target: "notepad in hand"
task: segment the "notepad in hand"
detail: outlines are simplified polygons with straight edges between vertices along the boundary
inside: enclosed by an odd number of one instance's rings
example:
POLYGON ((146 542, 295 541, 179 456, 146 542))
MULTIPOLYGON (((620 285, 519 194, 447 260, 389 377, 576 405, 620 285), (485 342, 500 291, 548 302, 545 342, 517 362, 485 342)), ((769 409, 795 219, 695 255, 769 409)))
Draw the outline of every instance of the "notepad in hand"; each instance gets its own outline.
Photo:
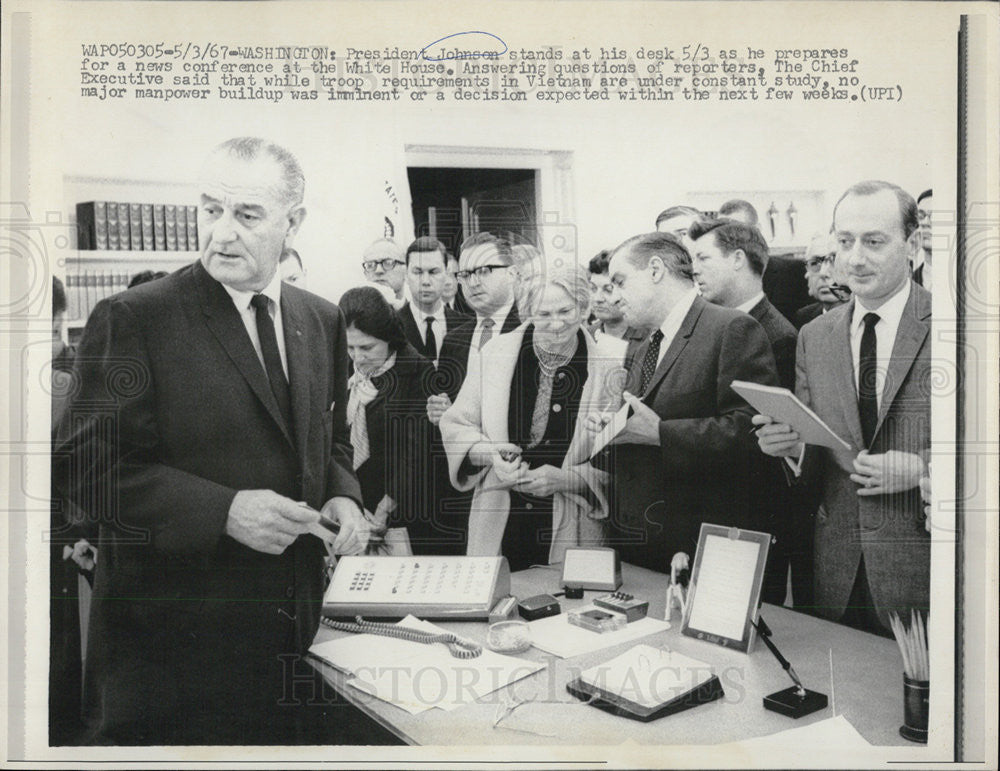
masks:
POLYGON ((830 429, 818 415, 787 389, 734 380, 731 387, 760 413, 768 416, 780 423, 788 424, 797 432, 804 443, 823 446, 836 450, 852 450, 852 446, 830 429))
POLYGON ((724 694, 720 681, 708 664, 676 652, 668 651, 640 644, 614 659, 585 671, 567 685, 567 690, 576 697, 588 701, 595 706, 618 715, 646 722, 721 698, 724 694))

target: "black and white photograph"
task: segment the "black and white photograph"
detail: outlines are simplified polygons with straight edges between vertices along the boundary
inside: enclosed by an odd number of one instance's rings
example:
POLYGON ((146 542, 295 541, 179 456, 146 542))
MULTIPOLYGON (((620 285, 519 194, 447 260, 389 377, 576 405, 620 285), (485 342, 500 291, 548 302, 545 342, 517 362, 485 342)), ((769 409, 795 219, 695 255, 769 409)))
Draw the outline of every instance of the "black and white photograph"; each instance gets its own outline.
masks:
POLYGON ((6 672, 6 767, 270 766, 591 768, 996 767, 998 480, 998 13, 996 4, 917 2, 356 2, 88 2, 55 0, 3 4, 2 330, 5 354, 6 672))

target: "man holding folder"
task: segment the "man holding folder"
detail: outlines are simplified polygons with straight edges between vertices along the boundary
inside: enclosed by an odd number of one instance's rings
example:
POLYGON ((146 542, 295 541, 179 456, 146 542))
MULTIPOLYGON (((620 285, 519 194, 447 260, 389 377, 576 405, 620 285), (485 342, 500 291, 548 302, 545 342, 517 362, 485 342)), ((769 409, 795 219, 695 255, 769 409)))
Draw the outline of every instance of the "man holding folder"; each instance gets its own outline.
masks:
POLYGON ((816 568, 816 610, 820 615, 887 636, 889 632, 888 612, 929 607, 929 542, 918 490, 930 445, 930 294, 909 279, 909 259, 919 243, 916 203, 911 196, 893 184, 877 181, 854 184, 839 200, 834 211, 834 230, 838 245, 836 257, 855 298, 802 327, 796 354, 796 394, 832 431, 852 445, 852 451, 803 444, 796 430, 765 415, 754 416, 760 448, 769 455, 787 458, 799 483, 817 486, 822 497, 815 521, 816 568))
MULTIPOLYGON (((691 256, 679 238, 669 233, 649 233, 628 239, 612 253, 609 265, 611 280, 620 290, 627 321, 632 326, 652 329, 651 337, 637 350, 630 368, 625 399, 632 414, 608 446, 595 456, 594 462, 611 472, 613 492, 609 544, 618 549, 623 561, 666 573, 675 552, 694 554, 702 522, 747 528, 751 523, 751 497, 758 493, 751 482, 754 463, 760 459, 752 443, 751 408, 730 386, 735 379, 771 386, 778 383, 773 354, 763 328, 747 313, 714 305, 699 296, 693 281, 691 256)), ((586 417, 585 426, 596 434, 610 420, 608 415, 596 414, 586 417)))

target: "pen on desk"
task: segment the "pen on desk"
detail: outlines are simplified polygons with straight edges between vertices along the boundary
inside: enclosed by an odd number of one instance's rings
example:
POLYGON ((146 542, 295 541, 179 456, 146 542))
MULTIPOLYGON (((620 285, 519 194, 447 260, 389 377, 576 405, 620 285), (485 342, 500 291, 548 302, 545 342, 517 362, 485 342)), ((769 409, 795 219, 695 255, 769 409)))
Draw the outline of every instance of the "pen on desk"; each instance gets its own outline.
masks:
POLYGON ((790 662, 783 656, 775 645, 770 639, 771 632, 764 621, 762 617, 758 616, 758 622, 750 621, 760 634, 762 640, 788 674, 798 688, 799 695, 805 695, 805 690, 803 684, 795 672, 790 662))

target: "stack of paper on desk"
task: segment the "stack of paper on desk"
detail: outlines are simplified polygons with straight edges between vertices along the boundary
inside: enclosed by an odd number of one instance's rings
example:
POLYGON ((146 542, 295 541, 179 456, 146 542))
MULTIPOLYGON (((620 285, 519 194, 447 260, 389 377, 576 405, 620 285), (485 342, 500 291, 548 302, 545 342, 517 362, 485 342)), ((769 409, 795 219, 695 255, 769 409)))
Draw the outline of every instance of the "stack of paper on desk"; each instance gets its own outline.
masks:
POLYGON ((671 627, 669 622, 648 617, 626 624, 624 628, 611 632, 600 633, 569 624, 566 613, 534 621, 529 623, 532 642, 534 647, 560 657, 567 658, 600 650, 665 630, 671 627))
MULTIPOLYGON (((309 652, 338 669, 355 676, 350 685, 415 714, 437 707, 448 710, 464 705, 544 668, 544 664, 501 655, 484 648, 479 657, 458 660, 442 643, 425 644, 370 634, 352 634, 335 640, 314 644, 309 652)), ((400 622, 401 626, 436 633, 445 633, 445 629, 409 616, 400 622)))

